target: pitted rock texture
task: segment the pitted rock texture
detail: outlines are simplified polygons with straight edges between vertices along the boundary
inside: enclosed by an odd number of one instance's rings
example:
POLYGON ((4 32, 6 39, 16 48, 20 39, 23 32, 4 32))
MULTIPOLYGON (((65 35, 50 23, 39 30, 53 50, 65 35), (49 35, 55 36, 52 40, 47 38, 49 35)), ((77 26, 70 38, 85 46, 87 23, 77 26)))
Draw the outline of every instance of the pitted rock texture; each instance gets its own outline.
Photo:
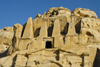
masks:
POLYGON ((89 17, 93 18, 97 18, 97 16, 95 12, 91 10, 82 8, 76 8, 76 9, 72 11, 72 15, 76 16, 89 17))
POLYGON ((37 14, 37 16, 32 20, 31 16, 28 20, 24 25, 16 24, 15 24, 13 28, 6 28, 6 27, 1 30, 0 31, 0 35, 5 36, 6 36, 6 38, 11 38, 6 40, 5 39, 5 37, 1 38, 0 43, 2 43, 8 45, 8 48, 5 49, 5 45, 2 45, 0 48, 6 50, 1 52, 0 55, 0 66, 3 67, 100 67, 100 63, 99 59, 100 53, 100 20, 97 16, 95 12, 91 10, 82 8, 77 8, 71 12, 68 8, 58 7, 52 7, 54 8, 50 8, 46 13, 45 11, 43 15, 37 14), (14 31, 14 36, 13 34, 14 31), (9 31, 9 35, 8 33, 9 31), (5 31, 7 32, 4 32, 5 31), (5 34, 2 34, 3 33, 5 34))
POLYGON ((4 52, 11 44, 12 46, 12 39, 14 34, 13 29, 13 27, 4 27, 4 28, 0 30, 0 53, 4 52))

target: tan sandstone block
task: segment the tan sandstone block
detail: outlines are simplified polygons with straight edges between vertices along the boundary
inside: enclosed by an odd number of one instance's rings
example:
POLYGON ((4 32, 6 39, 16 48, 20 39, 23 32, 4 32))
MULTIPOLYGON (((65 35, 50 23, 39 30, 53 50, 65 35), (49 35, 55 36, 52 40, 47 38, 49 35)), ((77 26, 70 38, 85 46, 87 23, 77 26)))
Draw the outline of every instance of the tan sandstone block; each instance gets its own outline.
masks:
POLYGON ((32 22, 32 18, 30 17, 27 22, 25 27, 24 32, 22 38, 33 38, 33 29, 32 25, 33 27, 32 22))

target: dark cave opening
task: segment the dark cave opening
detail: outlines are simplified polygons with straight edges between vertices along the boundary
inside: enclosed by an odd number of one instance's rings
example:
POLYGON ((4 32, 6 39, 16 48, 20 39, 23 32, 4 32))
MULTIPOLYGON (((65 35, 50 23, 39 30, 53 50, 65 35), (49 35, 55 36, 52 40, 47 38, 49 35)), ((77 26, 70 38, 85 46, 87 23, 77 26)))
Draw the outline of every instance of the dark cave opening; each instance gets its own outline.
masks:
POLYGON ((51 48, 52 48, 52 42, 50 41, 46 41, 46 45, 45 48, 48 48, 46 49, 51 48))

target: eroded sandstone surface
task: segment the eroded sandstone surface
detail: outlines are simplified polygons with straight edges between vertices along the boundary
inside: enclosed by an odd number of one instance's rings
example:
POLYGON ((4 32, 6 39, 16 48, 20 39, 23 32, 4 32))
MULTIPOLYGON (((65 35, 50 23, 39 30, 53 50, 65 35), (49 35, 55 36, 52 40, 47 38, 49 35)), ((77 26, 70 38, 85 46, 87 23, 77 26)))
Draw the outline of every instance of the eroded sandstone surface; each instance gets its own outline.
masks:
POLYGON ((0 30, 0 53, 4 52, 6 49, 7 51, 7 49, 12 43, 12 39, 14 34, 13 29, 13 27, 4 27, 4 28, 0 30))
POLYGON ((37 15, 32 21, 32 17, 29 18, 27 22, 23 25, 21 25, 18 23, 16 24, 12 27, 6 27, 1 30, 0 31, 0 66, 3 67, 100 67, 100 26, 100 20, 97 16, 95 12, 91 10, 82 8, 77 8, 71 12, 68 8, 58 7, 52 7, 54 8, 50 8, 46 13, 45 11, 43 15, 37 14, 37 15))

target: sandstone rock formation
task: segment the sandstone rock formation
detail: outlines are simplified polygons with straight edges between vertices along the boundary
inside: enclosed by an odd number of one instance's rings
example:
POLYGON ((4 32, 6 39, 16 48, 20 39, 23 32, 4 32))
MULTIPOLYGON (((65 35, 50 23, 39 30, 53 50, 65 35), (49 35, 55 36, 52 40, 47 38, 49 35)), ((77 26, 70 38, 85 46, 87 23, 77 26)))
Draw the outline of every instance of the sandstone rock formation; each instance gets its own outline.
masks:
POLYGON ((78 16, 89 17, 93 18, 97 18, 97 16, 95 12, 91 10, 88 9, 78 8, 72 11, 72 15, 78 16))
POLYGON ((13 33, 14 35, 13 28, 14 27, 4 27, 4 28, 0 30, 0 53, 4 52, 12 43, 13 33))
POLYGON ((1 44, 12 45, 5 49, 4 45, 1 46, 2 49, 6 50, 5 52, 3 51, 0 55, 0 66, 3 67, 100 67, 100 26, 100 20, 97 16, 95 12, 88 9, 78 8, 77 8, 71 12, 69 9, 61 7, 53 7, 48 10, 48 12, 44 12, 44 14, 42 15, 38 14, 33 21, 31 17, 30 17, 27 22, 23 26, 19 24, 15 24, 13 28, 13 31, 8 28, 7 29, 5 28, 1 30, 0 31, 0 35, 6 36, 6 37, 11 39, 3 40, 4 39, 6 38, 4 37, 0 37, 0 46, 1 44), (6 31, 4 35, 4 33, 5 29, 6 31), (14 34, 13 36, 13 32, 14 30, 14 34), (10 32, 12 33, 7 33, 10 32), (11 40, 12 38, 12 42, 11 40))

